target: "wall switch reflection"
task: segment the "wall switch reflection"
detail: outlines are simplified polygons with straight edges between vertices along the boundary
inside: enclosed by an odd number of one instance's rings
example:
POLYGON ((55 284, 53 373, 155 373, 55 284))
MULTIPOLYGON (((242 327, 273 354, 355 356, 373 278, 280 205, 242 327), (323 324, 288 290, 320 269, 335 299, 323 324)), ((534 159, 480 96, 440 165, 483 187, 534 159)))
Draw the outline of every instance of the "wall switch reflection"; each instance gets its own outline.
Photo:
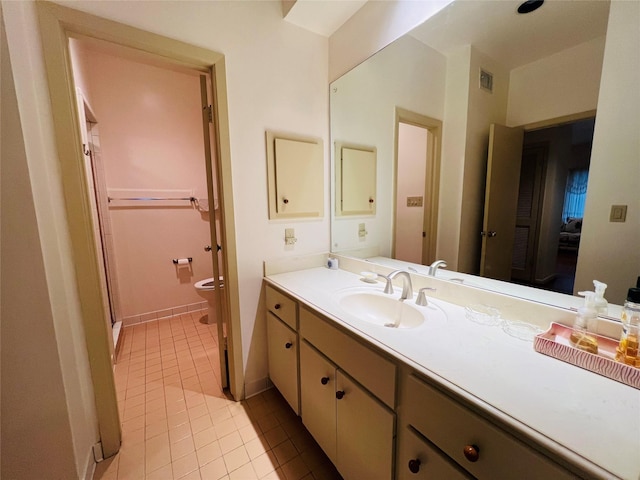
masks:
POLYGON ((626 220, 627 205, 612 205, 610 215, 610 222, 625 222, 626 220))

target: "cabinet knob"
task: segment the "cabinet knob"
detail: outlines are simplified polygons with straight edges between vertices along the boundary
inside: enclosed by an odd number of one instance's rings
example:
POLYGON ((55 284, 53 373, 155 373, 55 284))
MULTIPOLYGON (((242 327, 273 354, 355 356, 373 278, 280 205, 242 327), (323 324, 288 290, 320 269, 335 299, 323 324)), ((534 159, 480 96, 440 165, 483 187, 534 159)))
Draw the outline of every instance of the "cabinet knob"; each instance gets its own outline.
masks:
POLYGON ((327 385, 330 379, 329 377, 322 377, 321 380, 321 384, 323 385, 327 385))
POLYGON ((479 458, 479 452, 480 450, 478 446, 474 445, 466 445, 463 450, 463 453, 466 459, 471 462, 476 462, 479 458))
POLYGON ((290 201, 286 198, 284 198, 283 201, 284 204, 288 204, 289 202, 290 201))
POLYGON ((287 349, 289 349, 294 345, 291 342, 287 342, 285 345, 286 350, 287 349))
POLYGON ((278 303, 274 305, 274 309, 277 310, 279 310, 281 307, 282 306, 278 303))
POLYGON ((369 198, 369 203, 372 204, 374 203, 374 199, 373 198, 369 198))
POLYGON ((416 474, 418 473, 420 469, 421 461, 418 459, 410 459, 408 463, 408 467, 411 472, 412 473, 416 474))
POLYGON ((337 391, 336 394, 336 398, 339 400, 343 398, 345 396, 345 392, 343 391, 337 391))

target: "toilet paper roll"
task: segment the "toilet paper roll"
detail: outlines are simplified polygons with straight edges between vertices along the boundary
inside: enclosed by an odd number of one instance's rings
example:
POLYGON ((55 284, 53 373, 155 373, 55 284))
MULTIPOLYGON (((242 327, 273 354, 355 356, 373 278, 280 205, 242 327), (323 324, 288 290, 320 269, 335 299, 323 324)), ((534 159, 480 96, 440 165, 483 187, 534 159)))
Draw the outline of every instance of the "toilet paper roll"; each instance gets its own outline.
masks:
POLYGON ((186 258, 180 258, 177 263, 179 264, 177 265, 187 265, 189 264, 189 260, 186 258))

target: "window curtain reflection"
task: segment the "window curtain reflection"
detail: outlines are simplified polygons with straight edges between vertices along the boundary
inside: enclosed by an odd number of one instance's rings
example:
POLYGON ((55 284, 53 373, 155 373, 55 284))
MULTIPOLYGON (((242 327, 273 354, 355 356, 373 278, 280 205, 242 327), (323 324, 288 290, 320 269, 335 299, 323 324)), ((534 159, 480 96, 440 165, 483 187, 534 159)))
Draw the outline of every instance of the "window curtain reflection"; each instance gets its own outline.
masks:
POLYGON ((588 169, 577 169, 569 171, 565 192, 563 212, 563 221, 567 221, 568 218, 582 218, 584 214, 584 208, 586 197, 588 178, 588 169))

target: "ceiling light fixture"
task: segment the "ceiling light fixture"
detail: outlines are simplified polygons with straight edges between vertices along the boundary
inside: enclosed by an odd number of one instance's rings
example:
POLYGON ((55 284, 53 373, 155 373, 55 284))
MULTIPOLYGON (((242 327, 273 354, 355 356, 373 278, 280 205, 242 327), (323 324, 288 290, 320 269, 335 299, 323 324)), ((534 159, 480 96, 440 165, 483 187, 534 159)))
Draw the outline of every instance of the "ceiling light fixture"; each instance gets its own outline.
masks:
POLYGON ((544 0, 527 0, 521 4, 517 9, 518 13, 523 14, 529 13, 532 12, 540 7, 541 7, 544 2, 544 0))

